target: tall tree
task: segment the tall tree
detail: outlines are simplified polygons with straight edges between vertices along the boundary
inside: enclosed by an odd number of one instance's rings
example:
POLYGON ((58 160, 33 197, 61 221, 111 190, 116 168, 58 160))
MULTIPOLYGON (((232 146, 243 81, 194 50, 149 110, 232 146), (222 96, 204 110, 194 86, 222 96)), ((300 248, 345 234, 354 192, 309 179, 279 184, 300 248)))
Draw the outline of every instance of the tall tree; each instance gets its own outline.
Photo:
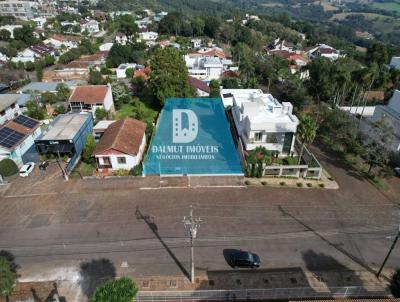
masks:
POLYGON ((218 80, 211 80, 209 85, 210 89, 210 97, 219 97, 220 95, 220 84, 218 80))
POLYGON ((13 269, 12 263, 4 256, 0 256, 0 295, 6 297, 6 300, 9 301, 9 296, 12 292, 16 284, 17 279, 17 275, 15 271, 13 269))
POLYGON ((160 49, 162 48, 156 50, 151 58, 150 64, 152 69, 149 80, 149 87, 156 100, 162 105, 168 97, 187 97, 192 96, 194 92, 188 81, 188 73, 186 65, 180 52, 173 48, 168 48, 160 49))
POLYGON ((123 16, 119 16, 117 20, 118 28, 118 29, 120 32, 125 34, 129 40, 138 32, 138 27, 132 15, 121 15, 123 16))
POLYGON ((315 119, 313 118, 309 115, 305 115, 300 117, 300 122, 297 128, 297 130, 296 135, 301 142, 301 146, 298 163, 299 164, 301 163, 301 159, 303 155, 305 145, 307 144, 311 144, 314 140, 316 136, 317 126, 315 119))
POLYGON ((367 49, 366 59, 369 64, 375 63, 379 65, 380 66, 387 63, 388 61, 388 54, 386 46, 383 43, 377 42, 367 49))

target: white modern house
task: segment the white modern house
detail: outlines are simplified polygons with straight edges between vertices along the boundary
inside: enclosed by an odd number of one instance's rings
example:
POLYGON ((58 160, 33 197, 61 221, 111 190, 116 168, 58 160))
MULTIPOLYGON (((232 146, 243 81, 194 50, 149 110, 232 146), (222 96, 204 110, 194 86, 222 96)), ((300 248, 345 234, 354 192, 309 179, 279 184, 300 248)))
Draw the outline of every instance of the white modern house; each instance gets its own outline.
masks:
POLYGON ((308 51, 310 59, 314 59, 318 57, 323 57, 333 61, 337 60, 339 58, 345 56, 340 53, 340 51, 328 45, 324 44, 319 44, 319 45, 313 48, 308 51))
POLYGON ((127 118, 117 121, 108 126, 101 137, 93 153, 95 158, 98 171, 103 172, 111 172, 121 169, 130 170, 139 164, 143 156, 146 144, 146 138, 145 131, 147 126, 146 123, 130 118, 127 118))
POLYGON ((149 42, 147 41, 155 41, 158 37, 158 33, 150 31, 148 32, 141 32, 139 33, 139 37, 138 41, 140 42, 141 41, 149 42))
POLYGON ((215 79, 220 79, 224 71, 230 70, 230 69, 233 64, 232 60, 216 57, 206 56, 196 53, 198 54, 193 54, 185 55, 184 58, 188 69, 189 75, 198 79, 208 81, 215 79))
POLYGON ((360 126, 360 131, 365 134, 373 138, 374 133, 376 130, 374 126, 376 122, 384 121, 388 126, 392 127, 393 131, 392 140, 392 145, 388 148, 398 157, 400 154, 400 90, 395 90, 392 97, 387 105, 376 105, 372 116, 365 119, 365 120, 360 126))
POLYGON ((125 64, 120 64, 116 70, 116 75, 118 79, 125 78, 127 77, 126 72, 129 69, 135 69, 137 65, 136 63, 123 63, 125 64))
POLYGON ((117 33, 116 34, 115 39, 115 43, 123 45, 127 45, 126 44, 129 40, 127 36, 124 34, 119 32, 117 33))
POLYGON ((221 97, 225 106, 232 106, 232 114, 236 129, 245 150, 252 150, 259 146, 262 146, 271 151, 276 151, 280 154, 290 154, 294 149, 295 135, 299 121, 296 116, 292 113, 293 107, 291 103, 287 102, 281 103, 270 94, 265 94, 259 89, 221 89, 221 97))
POLYGON ((12 120, 10 120, 0 128, 0 160, 7 158, 12 160, 20 167, 25 163, 32 160, 38 156, 34 148, 34 141, 41 133, 40 122, 24 115, 20 115, 12 120))
POLYGON ((400 69, 400 57, 392 57, 390 62, 390 66, 391 68, 400 69))
POLYGON ((72 111, 79 112, 90 112, 95 118, 95 112, 97 108, 101 108, 107 111, 115 112, 115 109, 112 96, 111 85, 88 85, 86 86, 77 86, 73 91, 69 99, 69 104, 72 111))
POLYGON ((101 44, 99 47, 99 51, 110 51, 114 43, 112 43, 108 42, 108 43, 101 44))
POLYGON ((200 39, 192 39, 191 42, 191 48, 195 49, 200 48, 202 44, 202 40, 200 39))
POLYGON ((20 94, 0 94, 0 125, 5 123, 7 121, 11 120, 17 116, 21 114, 21 110, 18 104, 18 99, 20 98, 20 94))

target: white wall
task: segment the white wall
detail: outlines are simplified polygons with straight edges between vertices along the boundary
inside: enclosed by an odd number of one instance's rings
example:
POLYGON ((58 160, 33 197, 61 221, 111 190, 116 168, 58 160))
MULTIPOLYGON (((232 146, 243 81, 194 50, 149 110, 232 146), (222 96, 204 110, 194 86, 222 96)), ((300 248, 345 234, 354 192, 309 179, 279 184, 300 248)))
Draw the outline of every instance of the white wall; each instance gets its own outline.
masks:
POLYGON ((15 118, 15 116, 20 114, 22 113, 20 108, 18 104, 16 102, 14 109, 13 109, 10 107, 6 108, 4 116, 0 116, 0 125, 5 123, 5 122, 14 118, 15 118))

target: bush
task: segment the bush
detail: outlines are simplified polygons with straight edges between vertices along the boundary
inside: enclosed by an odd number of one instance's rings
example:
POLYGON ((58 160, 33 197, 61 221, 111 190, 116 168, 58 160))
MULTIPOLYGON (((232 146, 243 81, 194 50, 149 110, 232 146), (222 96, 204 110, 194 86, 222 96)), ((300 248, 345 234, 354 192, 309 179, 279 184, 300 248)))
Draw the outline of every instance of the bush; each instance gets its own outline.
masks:
POLYGON ((91 297, 89 301, 96 302, 108 302, 112 301, 117 302, 129 302, 133 301, 137 294, 138 290, 132 280, 126 277, 121 278, 116 280, 112 280, 102 284, 95 291, 91 297))
POLYGON ((320 183, 319 186, 319 187, 324 188, 325 186, 325 184, 324 183, 320 183))
POLYGON ((391 292, 394 297, 399 298, 400 296, 400 269, 397 269, 393 276, 391 281, 390 284, 390 288, 391 292))
POLYGON ((311 188, 313 186, 312 183, 307 183, 307 187, 311 188))
POLYGON ((299 182, 296 183, 297 187, 303 187, 303 183, 299 182))
POLYGON ((129 174, 129 170, 123 169, 119 169, 115 171, 114 174, 116 176, 128 176, 129 174))
POLYGON ((286 184, 286 182, 282 181, 280 183, 281 186, 285 186, 286 184))
POLYGON ((142 176, 142 164, 140 164, 136 165, 131 171, 131 174, 134 176, 142 176))
POLYGON ((9 177, 14 175, 18 173, 19 171, 18 167, 14 161, 10 159, 6 158, 0 161, 0 172, 1 176, 5 177, 9 177))
POLYGON ((262 181, 261 184, 265 186, 267 185, 267 181, 262 181))
POLYGON ((249 180, 245 180, 245 185, 250 185, 251 184, 249 180))

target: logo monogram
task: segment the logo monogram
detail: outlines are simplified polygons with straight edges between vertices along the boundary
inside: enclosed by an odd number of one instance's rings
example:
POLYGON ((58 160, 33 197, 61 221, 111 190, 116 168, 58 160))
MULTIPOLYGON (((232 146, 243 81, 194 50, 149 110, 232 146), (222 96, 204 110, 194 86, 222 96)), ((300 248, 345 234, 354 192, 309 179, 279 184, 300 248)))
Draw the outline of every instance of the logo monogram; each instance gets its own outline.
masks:
POLYGON ((198 120, 196 114, 192 110, 184 109, 174 109, 172 113, 173 119, 173 134, 172 143, 189 143, 195 140, 197 136, 198 132, 198 120), (185 124, 184 120, 185 118, 185 124))

